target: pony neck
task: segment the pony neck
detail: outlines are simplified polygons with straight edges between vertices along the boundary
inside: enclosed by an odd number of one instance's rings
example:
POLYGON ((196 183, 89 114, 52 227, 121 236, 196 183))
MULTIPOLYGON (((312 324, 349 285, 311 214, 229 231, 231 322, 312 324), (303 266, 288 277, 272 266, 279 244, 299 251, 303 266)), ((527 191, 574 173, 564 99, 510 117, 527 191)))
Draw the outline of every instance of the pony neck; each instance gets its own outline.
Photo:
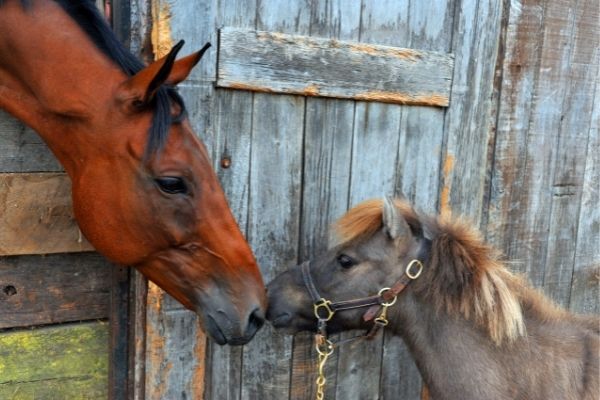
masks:
POLYGON ((0 106, 38 132, 68 171, 78 159, 85 158, 80 152, 89 147, 80 142, 85 131, 92 132, 96 113, 107 110, 117 85, 126 78, 124 73, 98 49, 77 24, 57 3, 34 1, 27 7, 22 6, 20 1, 8 1, 1 5, 0 22, 0 106))
POLYGON ((470 322, 460 318, 454 318, 442 312, 438 312, 430 305, 420 301, 409 291, 398 298, 398 304, 391 309, 389 331, 403 338, 430 392, 431 399, 457 399, 465 400, 485 398, 486 392, 481 392, 484 377, 477 371, 479 367, 485 371, 492 371, 497 367, 493 364, 495 355, 498 350, 482 330, 478 329, 470 322))

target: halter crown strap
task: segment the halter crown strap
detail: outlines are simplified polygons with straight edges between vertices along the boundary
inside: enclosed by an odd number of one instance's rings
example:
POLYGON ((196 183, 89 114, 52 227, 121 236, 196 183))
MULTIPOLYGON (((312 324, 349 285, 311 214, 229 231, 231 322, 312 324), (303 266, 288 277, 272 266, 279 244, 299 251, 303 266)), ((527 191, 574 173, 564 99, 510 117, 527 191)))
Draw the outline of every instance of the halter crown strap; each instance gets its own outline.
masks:
POLYGON ((305 261, 301 266, 301 270, 304 283, 314 303, 319 302, 322 298, 319 293, 314 284, 310 271, 310 261, 305 261))

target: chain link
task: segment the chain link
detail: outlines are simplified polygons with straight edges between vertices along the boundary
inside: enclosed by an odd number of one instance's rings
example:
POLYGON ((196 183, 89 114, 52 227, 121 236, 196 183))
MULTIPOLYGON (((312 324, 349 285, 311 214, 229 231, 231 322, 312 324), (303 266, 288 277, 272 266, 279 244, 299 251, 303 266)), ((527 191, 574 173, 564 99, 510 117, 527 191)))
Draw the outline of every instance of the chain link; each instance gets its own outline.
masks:
POLYGON ((324 392, 326 381, 325 373, 324 368, 328 358, 333 353, 334 349, 333 343, 327 339, 323 336, 317 334, 316 341, 316 350, 318 354, 318 376, 316 380, 316 400, 324 400, 324 392))

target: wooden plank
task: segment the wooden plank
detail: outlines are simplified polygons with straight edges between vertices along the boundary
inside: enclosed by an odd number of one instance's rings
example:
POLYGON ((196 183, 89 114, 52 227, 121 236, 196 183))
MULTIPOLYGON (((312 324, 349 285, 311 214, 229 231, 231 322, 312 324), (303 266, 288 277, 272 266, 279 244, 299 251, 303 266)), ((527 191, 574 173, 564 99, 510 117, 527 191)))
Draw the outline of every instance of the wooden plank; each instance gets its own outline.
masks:
MULTIPOLYGON (((262 271, 264 280, 268 282, 287 267, 296 264, 300 213, 301 163, 304 99, 292 96, 276 97, 264 94, 255 94, 253 117, 248 236, 262 271)), ((267 324, 244 349, 243 356, 242 385, 242 399, 282 399, 288 396, 290 383, 289 370, 291 362, 291 337, 275 333, 271 326, 267 324)))
POLYGON ((586 157, 597 157, 597 153, 589 153, 588 148, 592 111, 596 91, 599 66, 597 39, 600 35, 600 9, 597 2, 589 0, 582 0, 564 11, 574 12, 573 28, 567 47, 571 49, 561 61, 561 69, 564 69, 564 96, 561 107, 561 116, 558 126, 559 133, 557 150, 553 168, 552 197, 549 222, 548 243, 545 260, 545 269, 543 287, 552 299, 563 306, 568 307, 578 238, 577 233, 579 223, 588 224, 589 222, 575 218, 580 212, 582 191, 586 166, 586 157))
MULTIPOLYGON (((217 89, 215 93, 213 161, 219 178, 235 218, 243 233, 247 233, 248 206, 250 187, 250 160, 252 125, 253 93, 249 92, 224 89, 217 89)), ((242 355, 243 347, 220 346, 209 340, 207 344, 207 366, 205 384, 205 400, 237 400, 241 398, 242 355)), ((232 0, 219 0, 216 7, 216 26, 255 27, 256 1, 232 0)))
MULTIPOLYGON (((395 194, 405 196, 419 209, 425 212, 436 214, 438 206, 444 137, 444 120, 446 109, 417 106, 401 108, 401 123, 398 162, 396 170, 395 194)), ((452 1, 441 3, 433 7, 431 3, 418 0, 408 0, 400 2, 407 12, 399 12, 399 25, 405 27, 401 34, 397 35, 398 45, 445 53, 450 52, 455 5, 452 1)), ((407 400, 420 400, 421 377, 407 347, 400 338, 385 332, 380 385, 380 397, 386 399, 399 398, 407 400)))
POLYGON ((538 5, 526 3, 521 4, 511 3, 504 42, 504 58, 501 68, 502 79, 498 90, 501 94, 497 112, 495 154, 491 180, 486 229, 488 240, 502 250, 507 259, 511 260, 513 269, 522 272, 527 270, 525 261, 529 256, 533 243, 521 233, 528 226, 523 219, 522 214, 530 212, 525 209, 529 188, 524 175, 526 163, 527 137, 536 79, 539 68, 541 48, 539 33, 543 28, 543 16, 538 5))
MULTIPOLYGON (((302 215, 300 239, 300 261, 306 260, 326 250, 330 225, 334 220, 346 211, 348 200, 349 180, 354 112, 354 101, 311 97, 306 99, 303 181, 302 215)), ((358 40, 361 7, 359 3, 350 5, 340 0, 329 2, 312 2, 310 13, 310 35, 346 40, 358 40)), ((311 400, 315 398, 316 388, 315 383, 317 371, 316 365, 317 355, 314 349, 314 339, 312 334, 302 333, 294 336, 293 345, 290 398, 311 400)), ((334 352, 325 368, 327 379, 325 398, 334 398, 336 382, 338 353, 334 352)))
MULTIPOLYGON (((251 156, 250 161, 250 183, 248 223, 248 237, 262 271, 265 282, 269 282, 276 274, 297 263, 301 204, 302 151, 305 104, 304 98, 295 96, 275 96, 256 92, 253 103, 251 156)), ((243 350, 242 383, 241 400, 268 399, 287 399, 290 391, 290 370, 292 354, 292 337, 275 332, 271 326, 267 324, 243 350)), ((302 2, 292 2, 280 0, 257 1, 256 29, 298 34, 307 34, 309 30, 309 8, 302 2)))
POLYGON ((96 253, 87 254, 68 254, 41 256, 0 257, 0 328, 9 328, 93 319, 107 318, 109 314, 110 280, 112 265, 96 253))
POLYGON ((579 213, 579 221, 577 229, 577 246, 575 254, 573 276, 571 284, 570 304, 569 309, 575 312, 600 314, 600 262, 600 210, 600 159, 598 155, 600 151, 600 97, 597 92, 600 87, 600 72, 596 77, 595 92, 593 109, 591 116, 585 171, 582 189, 581 206, 579 213))
MULTIPOLYGON (((356 104, 354 121, 349 196, 349 208, 368 198, 381 197, 388 194, 393 194, 396 183, 396 167, 398 163, 398 148, 400 136, 401 105, 360 102, 356 104)), ((375 339, 356 346, 343 347, 339 349, 338 370, 335 392, 336 398, 354 400, 380 397, 380 378, 382 373, 383 335, 375 339)), ((405 30, 397 16, 407 14, 406 4, 395 1, 380 1, 376 2, 363 2, 361 18, 360 41, 395 46, 404 46, 405 30)), ((343 338, 356 335, 357 331, 342 334, 343 338)))
MULTIPOLYGON (((574 71, 569 64, 574 49, 572 45, 576 30, 576 4, 560 1, 550 1, 545 6, 542 20, 537 5, 525 5, 521 8, 511 9, 508 31, 508 39, 516 38, 507 42, 503 82, 511 82, 502 92, 498 129, 496 157, 492 182, 491 202, 488 232, 507 229, 505 235, 493 239, 508 253, 509 259, 517 261, 514 268, 527 273, 535 286, 543 286, 547 271, 554 269, 549 275, 549 281, 555 280, 551 275, 561 275, 563 260, 559 260, 560 246, 566 251, 565 256, 570 259, 564 267, 571 270, 573 261, 573 248, 568 249, 575 233, 572 222, 561 221, 562 217, 576 221, 584 165, 566 153, 575 150, 577 155, 585 154, 585 143, 589 128, 576 127, 581 123, 564 116, 572 111, 563 109, 565 104, 576 104, 589 110, 589 101, 573 93, 573 98, 565 101, 573 76, 577 82, 577 66, 574 71), (578 133, 569 132, 570 124, 577 130, 583 129, 583 140, 577 138, 578 133), (525 115, 518 111, 523 102, 530 102, 525 115), (572 169, 572 175, 560 175, 572 169), (565 135, 561 134, 562 125, 566 128, 565 135), (560 265, 550 267, 555 260, 560 265), (530 49, 535 51, 531 56, 527 53, 530 49), (511 129, 509 125, 515 125, 518 129, 511 129), (565 222, 565 230, 559 226, 565 222), (584 148, 579 147, 582 140, 584 148)), ((568 294, 557 294, 557 299, 568 305, 568 294)), ((594 57, 585 50, 581 55, 589 61, 594 57)), ((575 119, 580 119, 583 111, 576 111, 575 119)), ((564 281, 564 274, 558 280, 564 281)))
POLYGON ((63 173, 0 173, 0 245, 0 255, 37 254, 45 254, 67 252, 89 251, 94 249, 80 232, 73 215, 71 200, 71 184, 69 178, 63 173))
POLYGON ((167 294, 150 281, 148 290, 147 321, 146 330, 145 379, 146 399, 163 399, 180 398, 199 399, 203 397, 204 377, 205 344, 206 338, 196 315, 189 311, 178 308, 161 309, 167 301, 175 303, 175 300, 166 300, 167 294))
POLYGON ((443 212, 448 211, 448 206, 457 213, 468 216, 477 223, 481 222, 482 205, 485 193, 486 170, 489 157, 490 143, 493 139, 493 131, 490 127, 492 107, 492 97, 495 66, 501 26, 502 2, 492 2, 484 0, 456 3, 452 39, 452 52, 455 56, 455 65, 452 86, 452 101, 445 117, 445 139, 443 169, 443 185, 440 196, 440 207, 443 212))
POLYGON ((108 335, 108 325, 104 322, 67 325, 34 330, 14 331, 0 333, 0 398, 17 400, 34 399, 99 399, 107 397, 107 381, 108 359, 107 353, 108 335))
POLYGON ((271 93, 297 94, 308 96, 321 96, 401 104, 436 106, 448 106, 453 64, 452 55, 427 51, 304 36, 223 27, 220 31, 219 60, 217 86, 271 93))
POLYGON ((23 172, 54 171, 58 172, 63 170, 59 163, 43 141, 33 130, 27 127, 4 111, 0 110, 0 172, 23 172))

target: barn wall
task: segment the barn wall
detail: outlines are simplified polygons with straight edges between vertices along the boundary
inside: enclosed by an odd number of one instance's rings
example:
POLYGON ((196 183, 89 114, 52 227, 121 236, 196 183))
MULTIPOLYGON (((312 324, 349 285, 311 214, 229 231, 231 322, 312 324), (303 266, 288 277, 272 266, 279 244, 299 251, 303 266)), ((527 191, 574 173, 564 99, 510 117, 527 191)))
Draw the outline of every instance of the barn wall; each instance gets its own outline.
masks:
MULTIPOLYGON (((487 238, 504 252, 513 270, 525 273, 535 286, 572 311, 600 313, 599 295, 600 257, 600 133, 599 10, 595 0, 468 1, 216 0, 134 0, 130 2, 132 47, 149 55, 146 38, 158 20, 166 24, 155 40, 186 39, 183 55, 200 48, 207 40, 215 45, 181 88, 195 129, 207 145, 236 218, 256 254, 267 282, 279 272, 325 249, 328 224, 361 199, 402 192, 422 210, 465 214, 481 227, 487 238), (455 55, 449 108, 412 106, 262 93, 216 88, 217 29, 224 26, 272 31, 448 53, 455 55)), ((93 253, 44 255, 0 256, 0 397, 29 398, 43 393, 50 398, 76 398, 79 392, 98 399, 107 396, 108 324, 111 286, 126 275, 93 253), (35 363, 41 356, 60 367, 40 370, 35 363), (41 380, 57 383, 39 386, 41 380), (76 355, 63 351, 77 348, 76 355)), ((266 326, 247 347, 220 347, 205 339, 195 316, 152 285, 146 297, 144 279, 136 278, 132 290, 131 326, 136 340, 132 345, 133 364, 130 372, 135 398, 276 399, 311 399, 314 391, 315 355, 308 335, 285 336, 266 326)), ((328 367, 327 399, 419 399, 420 376, 401 340, 386 334, 374 342, 339 350, 328 367)), ((0 189, 18 173, 26 180, 55 179, 61 168, 36 134, 7 116, 0 113, 0 189)), ((46 228, 54 227, 48 207, 65 206, 61 197, 49 197, 29 213, 46 228)), ((76 228, 64 231, 63 251, 80 250, 76 228)), ((10 211, 6 189, 1 190, 0 222, 10 211)), ((24 235, 17 228, 12 236, 24 235)))
MULTIPOLYGON (((194 126, 213 154, 214 164, 239 223, 253 247, 267 281, 282 270, 323 250, 329 223, 354 204, 371 197, 403 193, 423 210, 464 214, 478 224, 489 239, 506 253, 514 270, 527 273, 534 284, 571 310, 598 312, 598 128, 598 50, 592 38, 598 35, 598 11, 590 1, 473 2, 374 1, 249 1, 215 0, 192 3, 160 0, 153 3, 169 8, 171 36, 188 40, 188 53, 209 41, 216 43, 218 27, 254 29, 452 53, 455 63, 449 108, 410 106, 271 94, 215 88, 217 53, 213 49, 181 90, 193 111, 194 126), (229 168, 223 168, 222 159, 230 160, 229 168)), ((314 390, 315 355, 308 335, 285 336, 266 327, 244 348, 222 348, 207 342, 203 396, 207 399, 310 399, 314 390)), ((339 350, 328 368, 327 398, 350 399, 379 398, 419 399, 420 378, 401 340, 387 335, 373 342, 339 350)), ((172 338, 162 358, 146 362, 168 365, 172 354, 193 354, 193 349, 172 338)), ((168 311, 155 321, 167 321, 175 315, 183 322, 196 318, 167 299, 168 311)), ((172 368, 163 376, 173 376, 173 392, 178 388, 181 373, 172 368)))

